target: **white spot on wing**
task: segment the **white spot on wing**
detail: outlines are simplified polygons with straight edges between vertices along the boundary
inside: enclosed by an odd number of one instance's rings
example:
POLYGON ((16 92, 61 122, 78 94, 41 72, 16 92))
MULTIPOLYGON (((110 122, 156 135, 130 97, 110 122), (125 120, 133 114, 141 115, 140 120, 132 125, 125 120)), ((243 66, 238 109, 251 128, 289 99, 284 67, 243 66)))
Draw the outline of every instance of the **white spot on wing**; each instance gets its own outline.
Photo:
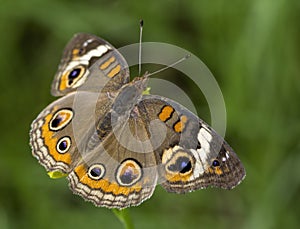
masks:
POLYGON ((85 47, 90 43, 94 40, 93 39, 89 39, 83 43, 84 48, 85 47))
POLYGON ((203 163, 202 165, 201 160, 199 157, 199 154, 198 150, 192 149, 190 149, 190 150, 195 158, 196 160, 194 167, 193 176, 190 177, 190 180, 193 180, 197 178, 204 173, 203 163))
POLYGON ((172 148, 170 148, 166 150, 164 150, 162 157, 162 163, 165 163, 171 159, 173 155, 173 152, 177 152, 175 151, 180 150, 183 148, 177 145, 172 148))
POLYGON ((89 60, 93 57, 100 57, 110 49, 105 45, 101 45, 96 48, 98 49, 94 49, 90 51, 86 54, 79 59, 85 60, 89 60))
POLYGON ((79 65, 88 65, 91 58, 94 57, 100 57, 104 54, 109 50, 111 49, 111 47, 107 45, 100 45, 95 49, 93 49, 86 53, 85 55, 81 56, 77 59, 70 62, 66 69, 64 73, 70 70, 79 65))
POLYGON ((37 138, 37 142, 40 147, 44 146, 44 144, 43 140, 39 138, 38 140, 37 138))
POLYGON ((227 160, 229 158, 229 154, 227 150, 226 153, 226 155, 225 153, 227 160))
POLYGON ((199 132, 197 138, 198 136, 198 141, 200 142, 201 148, 203 148, 205 152, 210 152, 210 141, 212 140, 212 136, 211 135, 206 129, 202 128, 201 128, 199 132))
POLYGON ((202 127, 199 132, 200 132, 200 133, 207 141, 211 141, 212 140, 212 136, 209 132, 208 130, 203 127, 202 127))
POLYGON ((197 150, 198 154, 202 162, 205 163, 207 162, 207 152, 202 148, 198 149, 197 150))

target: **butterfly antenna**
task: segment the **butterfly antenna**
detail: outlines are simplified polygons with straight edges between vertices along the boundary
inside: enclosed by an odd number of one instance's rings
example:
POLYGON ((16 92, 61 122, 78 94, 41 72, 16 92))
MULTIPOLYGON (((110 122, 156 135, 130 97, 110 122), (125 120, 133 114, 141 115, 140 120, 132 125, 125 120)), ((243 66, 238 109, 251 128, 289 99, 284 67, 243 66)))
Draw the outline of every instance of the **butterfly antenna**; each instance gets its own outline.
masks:
POLYGON ((163 68, 151 73, 148 73, 147 76, 150 76, 158 73, 163 71, 176 65, 184 61, 190 57, 191 57, 191 54, 188 54, 186 55, 175 62, 163 68))
POLYGON ((142 48, 142 39, 143 25, 144 23, 142 19, 140 21, 140 30, 139 45, 139 54, 138 59, 139 57, 138 61, 139 65, 139 77, 141 74, 141 64, 142 48))

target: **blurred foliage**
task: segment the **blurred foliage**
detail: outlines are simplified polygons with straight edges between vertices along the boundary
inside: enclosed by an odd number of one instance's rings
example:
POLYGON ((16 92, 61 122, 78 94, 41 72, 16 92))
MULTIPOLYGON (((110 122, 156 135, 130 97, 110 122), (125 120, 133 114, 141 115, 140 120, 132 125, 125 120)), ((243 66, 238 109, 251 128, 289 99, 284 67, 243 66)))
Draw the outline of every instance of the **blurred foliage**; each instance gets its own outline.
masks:
MULTIPOLYGON (((152 198, 141 205, 130 209, 131 216, 137 228, 299 228, 300 222, 300 175, 299 168, 300 162, 299 145, 300 127, 300 81, 299 77, 300 67, 300 2, 296 0, 237 0, 193 1, 165 0, 141 1, 91 0, 82 1, 76 0, 38 0, 16 1, 0 0, 0 64, 2 72, 0 78, 1 111, 0 162, 0 228, 122 228, 121 224, 108 209, 95 207, 91 204, 72 194, 68 188, 66 179, 50 180, 43 169, 31 155, 31 151, 28 143, 30 123, 45 106, 55 99, 50 94, 50 85, 58 64, 64 46, 74 33, 86 32, 98 35, 118 47, 138 41, 138 20, 143 17, 145 24, 143 41, 165 42, 187 49, 204 61, 216 77, 225 98, 228 120, 226 138, 242 160, 247 170, 247 176, 243 183, 232 191, 210 189, 183 195, 170 194, 158 186, 152 198)), ((202 118, 209 122, 209 111, 205 102, 197 90, 189 90, 202 118)), ((162 75, 173 75, 173 71, 165 71, 162 75)), ((190 86, 187 82, 186 89, 190 86)))

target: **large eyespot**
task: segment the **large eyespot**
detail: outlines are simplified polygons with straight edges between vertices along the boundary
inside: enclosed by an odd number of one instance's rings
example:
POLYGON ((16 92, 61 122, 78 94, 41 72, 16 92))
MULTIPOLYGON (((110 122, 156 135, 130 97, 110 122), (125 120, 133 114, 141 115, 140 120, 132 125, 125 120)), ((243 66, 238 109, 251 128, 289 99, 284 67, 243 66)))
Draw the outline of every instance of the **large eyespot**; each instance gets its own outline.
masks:
POLYGON ((78 66, 77 66, 66 73, 67 75, 66 80, 68 88, 69 87, 75 85, 83 76, 85 72, 85 67, 80 65, 78 66))
POLYGON ((58 142, 56 146, 57 151, 61 154, 63 154, 67 152, 71 146, 71 141, 70 137, 66 136, 66 137, 61 138, 58 142))
POLYGON ((105 169, 104 165, 103 165, 99 163, 97 164, 95 164, 90 167, 88 171, 88 176, 92 179, 94 180, 98 180, 104 177, 105 173, 105 169))
POLYGON ((67 125, 69 124, 73 117, 73 113, 72 109, 68 108, 64 109, 62 109, 57 111, 53 116, 49 123, 49 129, 53 131, 57 131, 62 129, 67 125))
POLYGON ((177 145, 172 148, 171 148, 164 150, 162 157, 162 163, 165 169, 165 177, 168 182, 181 182, 179 183, 191 181, 189 180, 193 178, 193 172, 195 168, 195 158, 191 151, 185 149, 180 146, 177 145))
POLYGON ((178 172, 182 174, 187 173, 192 169, 192 165, 191 160, 189 157, 182 156, 178 156, 174 164, 170 164, 168 167, 168 170, 174 172, 178 172))
POLYGON ((139 181, 142 176, 142 168, 140 164, 134 160, 132 159, 127 159, 121 163, 117 169, 116 174, 116 179, 119 184, 123 186, 131 186, 134 184, 139 181))
POLYGON ((192 171, 194 162, 192 155, 185 151, 181 150, 178 150, 174 152, 173 151, 172 155, 173 156, 169 155, 170 158, 165 164, 167 172, 171 174, 177 174, 186 175, 190 173, 192 171))

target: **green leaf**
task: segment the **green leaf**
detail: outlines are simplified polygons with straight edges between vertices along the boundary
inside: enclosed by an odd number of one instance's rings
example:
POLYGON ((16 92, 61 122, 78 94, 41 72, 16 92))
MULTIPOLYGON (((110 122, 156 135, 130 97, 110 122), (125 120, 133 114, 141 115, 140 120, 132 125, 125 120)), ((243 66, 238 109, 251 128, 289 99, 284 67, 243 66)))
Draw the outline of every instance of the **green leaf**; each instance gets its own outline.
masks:
POLYGON ((53 179, 58 179, 64 177, 68 176, 67 175, 66 173, 63 173, 59 171, 51 171, 47 173, 50 178, 53 179))
POLYGON ((145 90, 141 93, 144 95, 149 95, 150 93, 151 87, 147 87, 146 90, 145 90))

